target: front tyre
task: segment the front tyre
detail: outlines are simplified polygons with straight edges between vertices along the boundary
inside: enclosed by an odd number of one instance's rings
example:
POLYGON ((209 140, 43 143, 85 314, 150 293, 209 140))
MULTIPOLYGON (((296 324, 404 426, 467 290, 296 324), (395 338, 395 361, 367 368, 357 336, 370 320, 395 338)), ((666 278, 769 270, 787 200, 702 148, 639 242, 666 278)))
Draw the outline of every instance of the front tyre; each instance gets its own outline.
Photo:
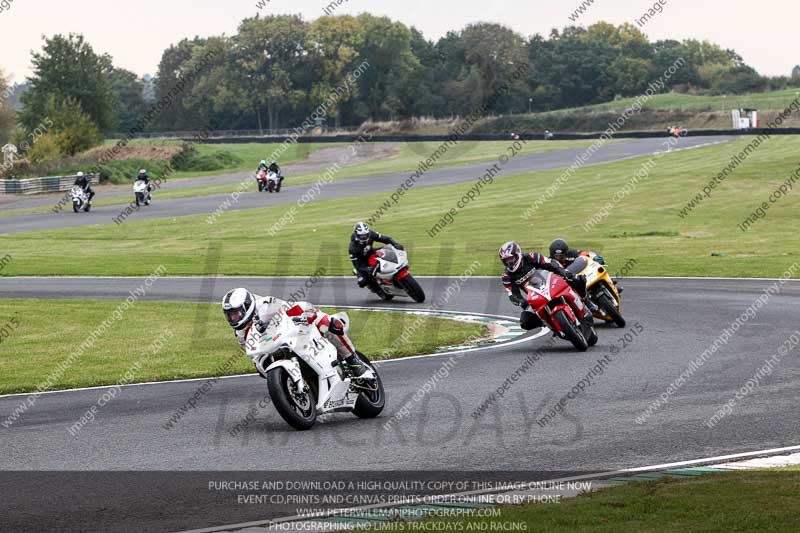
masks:
POLYGON ((136 195, 135 203, 137 207, 140 207, 141 201, 141 195, 142 194, 138 193, 136 195))
POLYGON ((610 317, 617 327, 622 328, 626 327, 626 321, 619 311, 611 298, 606 294, 600 294, 597 299, 598 306, 610 317))
POLYGON ((423 303, 425 300, 425 295, 423 290, 417 281, 413 277, 412 275, 408 274, 401 282, 402 286, 413 300, 418 303, 423 303))
POLYGON ((264 188, 264 184, 263 182, 259 180, 258 183, 258 188, 259 192, 263 192, 264 188))
POLYGON ((73 204, 73 209, 74 213, 78 213, 79 211, 79 205, 77 201, 74 201, 73 204))
POLYGON ((317 416, 316 405, 316 397, 310 388, 302 394, 295 392, 295 385, 285 368, 277 367, 267 374, 268 389, 273 403, 280 416, 292 427, 299 430, 309 430, 314 424, 317 416))
POLYGON ((558 324, 566 339, 570 341, 577 350, 583 352, 588 350, 589 345, 580 328, 576 327, 569 318, 565 311, 559 310, 554 314, 554 318, 558 324))
POLYGON ((360 352, 355 352, 361 362, 371 368, 375 374, 376 378, 374 382, 366 382, 365 387, 359 387, 362 391, 359 395, 353 409, 353 414, 361 418, 374 418, 380 415, 385 406, 385 391, 380 377, 374 366, 366 356, 360 352))

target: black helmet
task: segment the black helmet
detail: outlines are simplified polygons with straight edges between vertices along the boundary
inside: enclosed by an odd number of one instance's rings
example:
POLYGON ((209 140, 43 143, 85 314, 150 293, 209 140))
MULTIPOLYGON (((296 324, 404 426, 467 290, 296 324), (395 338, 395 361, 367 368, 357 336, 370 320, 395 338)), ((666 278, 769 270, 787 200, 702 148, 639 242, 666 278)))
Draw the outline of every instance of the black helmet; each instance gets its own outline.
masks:
POLYGON ((560 262, 564 260, 569 249, 567 242, 563 239, 558 238, 552 241, 549 249, 550 257, 560 262))
POLYGON ((368 224, 362 221, 360 221, 355 225, 354 232, 357 241, 361 244, 367 244, 371 233, 371 230, 368 224))

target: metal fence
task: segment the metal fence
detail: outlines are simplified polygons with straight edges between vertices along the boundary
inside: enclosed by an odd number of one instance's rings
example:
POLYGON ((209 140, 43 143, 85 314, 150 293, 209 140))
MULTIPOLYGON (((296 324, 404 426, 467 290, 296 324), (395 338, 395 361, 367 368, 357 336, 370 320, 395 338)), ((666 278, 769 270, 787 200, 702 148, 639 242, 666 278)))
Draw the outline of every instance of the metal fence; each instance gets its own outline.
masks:
MULTIPOLYGON (((70 190, 77 176, 74 175, 70 176, 60 176, 36 178, 24 179, 20 180, 8 179, 0 180, 0 194, 37 194, 58 192, 70 190)), ((95 184, 99 183, 99 175, 90 175, 91 183, 95 184)))

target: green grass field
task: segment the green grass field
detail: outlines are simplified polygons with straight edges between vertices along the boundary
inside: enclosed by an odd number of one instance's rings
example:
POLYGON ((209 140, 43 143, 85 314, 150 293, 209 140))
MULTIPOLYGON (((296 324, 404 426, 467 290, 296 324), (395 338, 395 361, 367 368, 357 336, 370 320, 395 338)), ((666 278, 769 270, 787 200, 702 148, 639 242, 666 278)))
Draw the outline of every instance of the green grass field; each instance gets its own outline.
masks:
MULTIPOLYGON (((138 362, 134 382, 217 376, 216 369, 232 357, 240 356, 227 374, 232 375, 254 372, 252 363, 241 351, 217 305, 179 303, 137 302, 96 341, 55 383, 53 389, 115 384, 138 362), (161 347, 152 344, 161 337, 161 347)), ((15 326, 0 324, 13 331, 0 342, 3 355, 0 359, 0 394, 29 392, 48 379, 60 361, 65 361, 101 323, 112 315, 121 302, 105 301, 0 299, 0 313, 5 323, 14 319, 15 326)), ((374 359, 379 359, 384 349, 390 347, 414 317, 406 314, 347 310, 352 320, 351 336, 358 349, 374 359)), ((437 347, 458 344, 468 338, 486 334, 485 326, 427 317, 419 335, 397 347, 394 357, 433 352, 437 347), (442 321, 446 321, 446 327, 440 327, 442 321)))
MULTIPOLYGON (((626 198, 589 232, 582 226, 627 183, 649 158, 585 167, 576 172, 528 222, 521 215, 564 172, 559 170, 499 178, 483 189, 481 196, 456 215, 454 222, 433 239, 426 232, 472 187, 471 183, 410 191, 374 227, 408 245, 413 274, 460 274, 473 259, 481 262, 480 274, 499 274, 502 270, 496 255, 499 245, 514 238, 527 248, 544 250, 554 236, 561 236, 577 247, 598 251, 606 257, 612 271, 632 258, 637 264, 627 275, 688 276, 778 277, 800 258, 800 238, 795 231, 800 191, 794 191, 770 208, 766 217, 744 233, 736 226, 798 167, 798 138, 777 136, 760 147, 688 217, 681 219, 677 212, 750 141, 746 138, 722 145, 664 155, 626 198)), ((13 257, 1 275, 146 275, 163 263, 169 275, 203 275, 206 253, 213 242, 223 247, 218 273, 230 275, 274 275, 279 272, 308 276, 323 265, 330 275, 350 275, 346 247, 354 221, 368 218, 389 196, 384 194, 306 204, 293 222, 273 238, 251 232, 254 225, 265 229, 286 213, 288 206, 228 212, 216 224, 206 224, 206 215, 91 227, 80 231, 62 230, 0 236, 0 248, 13 257)))
POLYGON ((656 481, 628 483, 552 503, 541 503, 502 507, 500 516, 471 517, 460 519, 443 518, 429 519, 412 527, 403 522, 387 523, 374 531, 514 531, 565 533, 582 532, 592 533, 705 532, 741 532, 750 531, 793 532, 800 530, 800 474, 796 472, 775 470, 771 471, 747 471, 704 475, 692 478, 664 478, 656 481))
MULTIPOLYGON (((730 111, 737 108, 752 108, 762 110, 782 110, 788 107, 794 99, 800 97, 800 88, 777 91, 739 95, 702 96, 676 93, 668 93, 655 95, 642 105, 642 109, 665 110, 710 111, 730 111)), ((612 102, 582 107, 559 110, 550 112, 554 114, 562 112, 573 112, 577 110, 598 111, 617 111, 621 112, 633 105, 637 98, 624 98, 612 102)))

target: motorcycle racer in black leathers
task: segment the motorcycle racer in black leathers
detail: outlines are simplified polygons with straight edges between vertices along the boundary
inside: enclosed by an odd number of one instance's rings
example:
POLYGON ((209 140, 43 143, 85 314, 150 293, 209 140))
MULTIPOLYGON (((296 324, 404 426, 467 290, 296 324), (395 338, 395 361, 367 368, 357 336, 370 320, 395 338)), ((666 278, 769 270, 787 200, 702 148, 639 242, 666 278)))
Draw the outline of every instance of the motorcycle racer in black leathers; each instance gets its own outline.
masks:
POLYGON ((373 243, 377 242, 382 244, 391 245, 400 250, 405 249, 399 243, 390 237, 371 230, 368 224, 364 222, 358 222, 355 226, 353 234, 351 236, 349 247, 349 253, 357 278, 358 286, 362 288, 367 287, 372 291, 382 297, 383 292, 378 285, 372 273, 373 268, 369 264, 369 259, 374 251, 373 243))
POLYGON ((551 260, 547 257, 537 252, 523 253, 519 245, 512 241, 504 244, 499 251, 500 258, 506 268, 502 278, 502 282, 510 300, 515 305, 521 307, 523 311, 520 317, 520 324, 523 329, 530 330, 535 329, 544 325, 538 315, 528 310, 527 295, 522 292, 519 281, 526 277, 532 270, 546 270, 563 277, 567 282, 579 295, 583 300, 587 302, 585 279, 566 270, 556 261, 551 260))

